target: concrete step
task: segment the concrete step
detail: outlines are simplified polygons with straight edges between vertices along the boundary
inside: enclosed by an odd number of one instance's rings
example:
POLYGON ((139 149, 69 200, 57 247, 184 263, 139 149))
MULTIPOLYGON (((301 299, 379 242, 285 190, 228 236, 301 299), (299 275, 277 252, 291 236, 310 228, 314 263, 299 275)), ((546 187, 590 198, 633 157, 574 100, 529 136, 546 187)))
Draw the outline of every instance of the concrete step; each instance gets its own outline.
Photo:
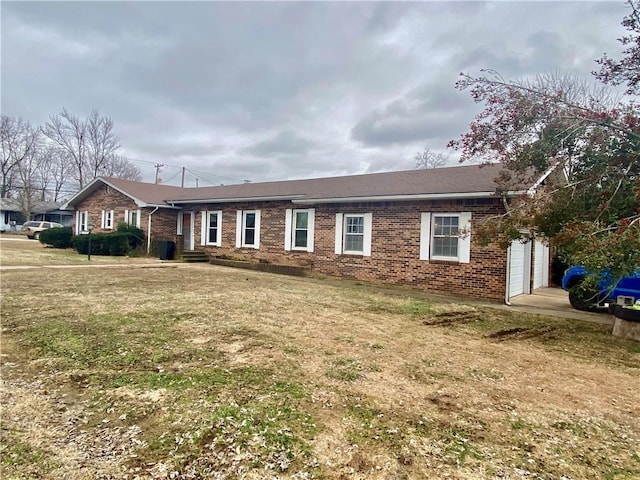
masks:
POLYGON ((204 251, 195 250, 193 251, 184 251, 181 256, 182 262, 189 263, 194 263, 199 262, 204 263, 209 262, 209 258, 208 254, 204 251))

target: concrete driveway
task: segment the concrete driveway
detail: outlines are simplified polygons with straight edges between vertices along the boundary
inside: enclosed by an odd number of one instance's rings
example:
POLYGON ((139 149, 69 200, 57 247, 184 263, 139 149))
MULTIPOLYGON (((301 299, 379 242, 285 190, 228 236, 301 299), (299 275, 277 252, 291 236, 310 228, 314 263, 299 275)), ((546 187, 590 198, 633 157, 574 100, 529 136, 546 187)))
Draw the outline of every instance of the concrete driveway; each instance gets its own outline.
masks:
POLYGON ((568 298, 568 293, 560 288, 541 288, 536 290, 530 295, 520 295, 511 299, 511 306, 505 306, 506 309, 514 311, 521 311, 545 315, 584 320, 609 325, 613 325, 614 321, 614 317, 605 310, 601 312, 584 312, 573 309, 570 304, 568 298))

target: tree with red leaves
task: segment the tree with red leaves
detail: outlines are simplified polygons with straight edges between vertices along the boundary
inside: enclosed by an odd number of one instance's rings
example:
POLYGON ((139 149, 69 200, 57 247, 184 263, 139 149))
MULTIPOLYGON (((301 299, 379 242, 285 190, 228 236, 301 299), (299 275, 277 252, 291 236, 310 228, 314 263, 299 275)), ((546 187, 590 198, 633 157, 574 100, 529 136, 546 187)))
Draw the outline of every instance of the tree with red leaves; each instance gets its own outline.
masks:
POLYGON ((476 78, 463 73, 455 88, 469 91, 473 100, 485 106, 460 138, 449 142, 449 146, 461 151, 461 161, 476 160, 505 164, 498 191, 514 190, 514 185, 536 185, 521 197, 509 200, 508 213, 481 225, 477 233, 486 240, 498 239, 506 246, 512 239, 544 236, 551 239, 568 263, 584 265, 594 272, 609 270, 613 276, 621 277, 640 268, 640 109, 633 99, 640 89, 640 23, 637 2, 629 2, 633 12, 622 22, 632 33, 619 41, 630 47, 624 51, 625 57, 617 62, 605 56, 597 61, 603 69, 595 75, 604 85, 565 75, 551 74, 515 81, 504 80, 496 71, 486 70, 476 78), (627 96, 616 95, 608 85, 618 85, 627 84, 627 96), (539 184, 534 183, 542 177, 546 180, 539 184))

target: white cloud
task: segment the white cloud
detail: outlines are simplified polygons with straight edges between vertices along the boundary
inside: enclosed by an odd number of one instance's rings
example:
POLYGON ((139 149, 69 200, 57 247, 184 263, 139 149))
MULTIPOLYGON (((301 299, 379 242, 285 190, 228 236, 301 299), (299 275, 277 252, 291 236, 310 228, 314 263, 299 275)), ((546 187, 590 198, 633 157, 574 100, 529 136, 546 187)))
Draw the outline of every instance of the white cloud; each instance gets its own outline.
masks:
POLYGON ((478 108, 467 95, 453 89, 460 70, 475 74, 482 68, 495 68, 508 77, 561 70, 588 76, 595 67, 593 60, 606 51, 616 56, 621 50, 616 40, 623 32, 620 22, 627 10, 622 2, 475 2, 371 3, 113 2, 4 2, 2 16, 2 112, 41 124, 64 107, 84 116, 94 107, 113 118, 125 154, 141 162, 146 181, 154 179, 153 163, 164 163, 163 179, 175 175, 183 165, 216 181, 266 180, 413 168, 413 154, 424 147, 441 150, 447 141, 463 133, 478 108))

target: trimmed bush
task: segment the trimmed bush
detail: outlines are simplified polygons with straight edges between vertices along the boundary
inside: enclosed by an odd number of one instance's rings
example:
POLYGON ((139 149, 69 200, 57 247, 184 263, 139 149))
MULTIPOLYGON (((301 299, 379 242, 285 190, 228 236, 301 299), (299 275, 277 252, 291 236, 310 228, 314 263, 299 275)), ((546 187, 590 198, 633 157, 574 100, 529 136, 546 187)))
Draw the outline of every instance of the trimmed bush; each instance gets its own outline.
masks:
POLYGON ((140 246, 144 243, 145 237, 144 233, 141 229, 129 224, 122 223, 117 225, 117 229, 116 229, 118 233, 126 233, 128 236, 129 245, 131 250, 133 250, 140 246))
MULTIPOLYGON (((91 234, 91 255, 119 256, 128 255, 140 248, 144 243, 145 236, 142 230, 136 227, 123 223, 118 225, 116 231, 108 233, 103 233, 91 234)), ((80 235, 73 237, 73 247, 77 250, 79 254, 88 254, 89 235, 80 235)))
POLYGON ((125 255, 131 251, 129 240, 130 238, 128 233, 114 232, 105 234, 78 235, 73 238, 73 245, 79 254, 88 254, 89 242, 89 236, 91 240, 91 255, 120 256, 125 255))
POLYGON ((49 245, 55 248, 59 248, 63 249, 72 247, 72 240, 73 234, 71 226, 62 228, 58 227, 59 228, 51 228, 40 232, 39 240, 42 244, 49 245))

